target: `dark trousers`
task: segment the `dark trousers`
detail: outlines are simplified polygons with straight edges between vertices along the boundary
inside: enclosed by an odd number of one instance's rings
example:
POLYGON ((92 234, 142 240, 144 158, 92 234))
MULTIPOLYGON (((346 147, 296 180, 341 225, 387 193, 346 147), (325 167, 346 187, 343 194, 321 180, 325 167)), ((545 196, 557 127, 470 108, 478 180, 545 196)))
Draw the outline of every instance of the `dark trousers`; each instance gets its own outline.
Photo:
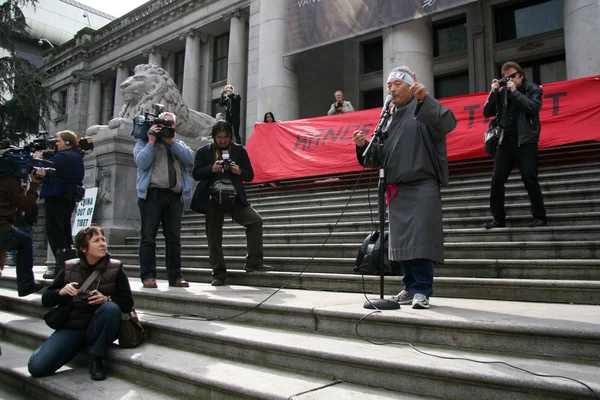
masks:
POLYGON ((71 217, 76 205, 72 198, 71 191, 59 195, 45 198, 45 227, 48 241, 54 256, 57 260, 57 252, 61 249, 70 248, 73 244, 72 234, 71 217))
POLYGON ((235 121, 231 118, 226 120, 231 124, 235 141, 239 144, 243 144, 241 143, 240 128, 240 121, 234 122, 235 121))
POLYGON ((16 262, 17 284, 18 288, 22 290, 27 290, 34 286, 33 261, 33 253, 34 251, 33 242, 30 236, 26 233, 15 227, 13 227, 8 231, 0 234, 0 250, 16 250, 16 262))
POLYGON ((87 330, 60 329, 54 332, 31 356, 28 363, 29 373, 34 377, 44 377, 52 374, 75 357, 83 347, 91 346, 90 354, 95 357, 103 357, 107 351, 111 343, 116 341, 121 321, 121 309, 115 302, 108 302, 103 304, 96 310, 87 330))
POLYGON ((181 245, 180 241, 181 227, 181 219, 183 211, 183 203, 180 195, 171 191, 149 188, 145 199, 138 198, 138 203, 141 219, 141 239, 139 249, 140 275, 142 282, 147 279, 156 279, 156 238, 160 224, 162 228, 166 246, 165 259, 169 283, 174 284, 177 280, 182 279, 181 270, 181 245))
POLYGON ((490 207, 492 215, 495 219, 504 220, 507 216, 504 208, 505 200, 505 184, 515 164, 518 165, 522 181, 528 193, 532 208, 532 214, 534 218, 544 219, 546 215, 541 189, 538 180, 538 163, 539 159, 537 143, 531 143, 519 146, 515 135, 505 137, 501 146, 498 147, 494 162, 490 196, 490 207))
POLYGON ((428 297, 432 295, 433 291, 434 265, 433 261, 426 259, 415 259, 411 260, 405 260, 401 262, 403 273, 403 279, 404 289, 415 295, 414 294, 420 293, 428 297))
MULTIPOLYGON (((246 265, 251 266, 263 263, 263 221, 259 214, 249 205, 245 205, 236 200, 231 210, 227 212, 235 222, 246 228, 247 253, 246 258, 246 265)), ((225 213, 215 201, 211 199, 206 202, 204 211, 206 219, 206 236, 208 241, 209 255, 209 262, 213 270, 213 278, 225 280, 227 272, 222 247, 222 236, 224 219, 225 213)))

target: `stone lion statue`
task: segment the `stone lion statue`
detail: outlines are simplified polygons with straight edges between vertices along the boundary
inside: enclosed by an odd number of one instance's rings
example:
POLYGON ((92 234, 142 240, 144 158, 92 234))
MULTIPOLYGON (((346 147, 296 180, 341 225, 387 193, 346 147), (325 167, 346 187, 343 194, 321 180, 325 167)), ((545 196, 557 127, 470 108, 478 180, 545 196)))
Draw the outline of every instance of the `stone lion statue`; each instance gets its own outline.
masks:
MULTIPOLYGON (((175 83, 164 69, 155 64, 140 64, 135 67, 133 76, 131 76, 119 86, 125 102, 118 117, 109 121, 108 128, 115 129, 125 124, 133 127, 132 118, 138 115, 144 115, 144 112, 154 112, 154 104, 164 104, 165 110, 177 115, 175 130, 178 135, 193 139, 200 139, 209 138, 212 127, 216 121, 213 117, 197 111, 189 109, 183 101, 182 97, 175 83)), ((93 135, 106 125, 93 125, 86 130, 87 135, 93 135)))

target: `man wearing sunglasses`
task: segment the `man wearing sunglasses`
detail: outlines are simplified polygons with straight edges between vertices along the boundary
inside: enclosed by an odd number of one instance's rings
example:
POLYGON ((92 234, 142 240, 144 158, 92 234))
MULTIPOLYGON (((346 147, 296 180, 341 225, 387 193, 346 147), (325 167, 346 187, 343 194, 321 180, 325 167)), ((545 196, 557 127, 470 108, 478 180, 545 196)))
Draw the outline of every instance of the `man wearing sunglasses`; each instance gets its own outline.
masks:
POLYGON ((505 220, 506 214, 504 207, 505 197, 505 185, 514 165, 518 165, 522 180, 528 193, 532 207, 533 221, 528 225, 532 227, 547 226, 546 215, 540 186, 538 180, 538 144, 541 128, 539 114, 542 104, 542 88, 526 79, 523 69, 516 63, 511 61, 504 64, 501 69, 502 79, 493 79, 491 86, 491 90, 483 109, 483 114, 487 118, 496 116, 502 132, 494 161, 490 197, 490 208, 494 219, 484 225, 488 229, 506 226, 505 220))

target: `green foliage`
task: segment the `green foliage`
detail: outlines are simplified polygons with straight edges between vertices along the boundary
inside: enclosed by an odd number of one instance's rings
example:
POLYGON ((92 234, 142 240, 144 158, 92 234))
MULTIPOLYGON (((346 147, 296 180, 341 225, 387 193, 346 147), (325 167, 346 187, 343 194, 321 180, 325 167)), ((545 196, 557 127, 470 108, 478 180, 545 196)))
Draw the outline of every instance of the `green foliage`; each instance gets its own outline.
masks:
POLYGON ((40 123, 44 129, 44 119, 50 119, 50 109, 55 106, 48 89, 43 86, 44 74, 37 67, 27 60, 17 57, 15 45, 16 40, 26 40, 31 39, 27 31, 27 23, 20 7, 27 6, 35 7, 37 0, 8 0, 0 6, 0 47, 4 48, 10 55, 0 58, 0 139, 8 138, 15 142, 19 133, 37 133, 40 123))

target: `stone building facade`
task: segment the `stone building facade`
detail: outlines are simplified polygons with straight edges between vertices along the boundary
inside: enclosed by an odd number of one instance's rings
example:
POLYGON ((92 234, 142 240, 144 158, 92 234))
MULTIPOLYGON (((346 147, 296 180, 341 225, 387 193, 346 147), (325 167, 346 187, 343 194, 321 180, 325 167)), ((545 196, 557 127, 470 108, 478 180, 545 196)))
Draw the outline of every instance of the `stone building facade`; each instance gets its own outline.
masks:
MULTIPOLYGON (((70 41, 47 52, 44 67, 49 76, 49 85, 62 107, 53 118, 55 130, 70 129, 81 135, 90 125, 105 124, 118 114, 124 101, 118 88, 137 64, 154 63, 167 70, 178 86, 188 107, 214 116, 220 110, 217 101, 225 84, 230 83, 242 97, 242 138, 249 139, 255 122, 262 121, 265 112, 272 111, 278 120, 291 120, 325 115, 337 89, 341 89, 357 110, 381 106, 385 95, 383 88, 388 71, 399 65, 407 65, 417 72, 419 80, 437 97, 488 91, 491 80, 499 75, 499 68, 504 61, 513 60, 522 64, 529 78, 541 84, 597 74, 600 63, 600 43, 593 38, 600 27, 600 3, 596 0, 533 0, 529 1, 495 0, 465 1, 458 7, 289 55, 285 54, 286 22, 287 11, 295 2, 280 0, 153 0, 99 29, 84 28, 70 41)), ((135 192, 117 185, 132 185, 135 180, 134 172, 127 172, 124 180, 119 178, 120 166, 134 167, 130 151, 132 141, 127 132, 96 137, 97 149, 86 161, 86 186, 99 186, 101 173, 112 177, 113 193, 125 190, 131 204, 135 192)), ((137 206, 128 215, 118 214, 116 204, 102 219, 136 219, 137 206)), ((298 7, 319 1, 297 1, 298 7)))

